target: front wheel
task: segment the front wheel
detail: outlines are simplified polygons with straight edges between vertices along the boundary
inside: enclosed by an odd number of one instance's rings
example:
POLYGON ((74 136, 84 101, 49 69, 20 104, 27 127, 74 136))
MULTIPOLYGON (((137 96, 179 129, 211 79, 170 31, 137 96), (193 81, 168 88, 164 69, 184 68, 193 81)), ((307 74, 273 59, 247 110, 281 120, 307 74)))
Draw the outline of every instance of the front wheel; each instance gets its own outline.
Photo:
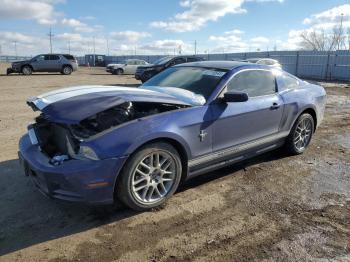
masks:
POLYGON ((24 66, 21 71, 22 71, 22 74, 27 75, 31 75, 32 73, 32 68, 29 66, 24 66))
POLYGON ((154 143, 144 147, 131 156, 120 175, 121 176, 117 185, 117 195, 120 200, 129 207, 135 210, 142 211, 148 210, 162 205, 167 199, 173 195, 177 188, 181 179, 182 167, 180 158, 176 149, 168 143, 154 143))
POLYGON ((119 68, 120 69, 114 69, 113 72, 114 75, 122 75, 124 73, 123 69, 119 68))
POLYGON ((308 113, 304 113, 298 118, 293 127, 289 135, 286 140, 285 147, 289 153, 296 155, 298 154, 302 154, 306 149, 310 143, 314 130, 314 121, 313 117, 309 114, 308 113))

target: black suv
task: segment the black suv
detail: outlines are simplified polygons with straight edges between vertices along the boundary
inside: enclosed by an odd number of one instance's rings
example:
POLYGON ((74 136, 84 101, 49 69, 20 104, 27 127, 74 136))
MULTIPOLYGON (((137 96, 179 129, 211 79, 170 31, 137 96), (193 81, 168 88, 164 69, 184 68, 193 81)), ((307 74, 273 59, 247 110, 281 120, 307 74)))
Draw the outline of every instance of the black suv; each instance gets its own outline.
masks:
POLYGON ((158 60, 151 65, 147 66, 142 66, 138 67, 135 74, 135 78, 142 81, 142 83, 146 81, 164 70, 172 66, 179 64, 191 62, 196 62, 205 60, 201 57, 191 56, 176 56, 174 57, 164 57, 158 60))
POLYGON ((7 74, 16 73, 21 73, 25 75, 29 75, 33 72, 59 72, 65 75, 69 75, 70 74, 78 69, 78 65, 77 61, 75 57, 69 54, 42 54, 36 56, 29 60, 13 62, 11 68, 7 68, 7 74))

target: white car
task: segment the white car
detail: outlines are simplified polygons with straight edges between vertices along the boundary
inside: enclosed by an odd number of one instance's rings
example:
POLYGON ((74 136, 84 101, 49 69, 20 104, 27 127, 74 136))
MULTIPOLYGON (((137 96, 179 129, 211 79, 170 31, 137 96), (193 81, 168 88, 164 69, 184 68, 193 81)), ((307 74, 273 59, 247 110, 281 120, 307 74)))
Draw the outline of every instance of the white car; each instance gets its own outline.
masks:
POLYGON ((113 74, 119 75, 124 74, 128 74, 133 75, 136 73, 137 67, 147 65, 149 65, 149 63, 143 60, 135 59, 128 59, 130 60, 126 60, 125 63, 117 64, 108 64, 106 68, 106 71, 113 74))
POLYGON ((278 68, 282 68, 281 64, 277 60, 268 58, 251 58, 249 59, 243 60, 243 62, 253 63, 258 64, 266 65, 278 68))

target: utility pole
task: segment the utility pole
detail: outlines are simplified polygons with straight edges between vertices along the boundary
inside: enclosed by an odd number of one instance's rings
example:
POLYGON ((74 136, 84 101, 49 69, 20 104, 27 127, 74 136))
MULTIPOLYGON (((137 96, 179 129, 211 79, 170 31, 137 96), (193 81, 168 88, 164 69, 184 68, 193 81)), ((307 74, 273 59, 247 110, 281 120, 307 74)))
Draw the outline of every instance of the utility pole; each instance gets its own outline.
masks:
POLYGON ((96 59, 95 44, 95 35, 93 38, 93 55, 94 59, 93 57, 93 64, 95 68, 96 59))
POLYGON ((52 33, 51 26, 50 29, 48 36, 49 36, 50 46, 50 52, 52 55, 52 39, 54 36, 52 33))
POLYGON ((107 36, 106 40, 107 48, 107 56, 109 56, 109 40, 107 36))
POLYGON ((68 54, 72 53, 69 51, 71 50, 70 45, 70 40, 68 40, 68 54))
POLYGON ((16 60, 17 58, 17 41, 14 41, 14 45, 16 60))
POLYGON ((197 42, 195 39, 194 46, 194 53, 196 56, 197 52, 197 42))
POLYGON ((343 35, 343 21, 344 13, 341 13, 341 17, 340 24, 338 40, 338 50, 340 50, 341 46, 342 39, 343 35))

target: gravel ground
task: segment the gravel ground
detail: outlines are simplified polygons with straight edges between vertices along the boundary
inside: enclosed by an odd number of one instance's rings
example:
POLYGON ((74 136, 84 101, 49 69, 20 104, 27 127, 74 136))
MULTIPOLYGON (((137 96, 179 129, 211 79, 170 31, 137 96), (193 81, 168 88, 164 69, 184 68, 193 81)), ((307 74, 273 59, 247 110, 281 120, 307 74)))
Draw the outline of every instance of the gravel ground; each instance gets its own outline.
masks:
MULTIPOLYGON (((325 120, 316 133, 310 147, 304 155, 291 157, 278 150, 246 162, 198 177, 187 182, 163 208, 150 212, 138 213, 119 207, 96 208, 54 201, 43 197, 23 174, 17 159, 17 144, 27 125, 36 114, 24 103, 28 97, 61 87, 88 84, 123 85, 133 86, 139 83, 130 76, 116 76, 105 74, 102 69, 82 69, 70 76, 37 74, 28 77, 16 75, 6 76, 0 74, 0 232, 0 261, 232 261, 306 261, 319 260, 350 261, 350 89, 350 84, 324 83, 328 96, 325 120)), ((7 65, 1 64, 0 71, 4 72, 7 65)))

